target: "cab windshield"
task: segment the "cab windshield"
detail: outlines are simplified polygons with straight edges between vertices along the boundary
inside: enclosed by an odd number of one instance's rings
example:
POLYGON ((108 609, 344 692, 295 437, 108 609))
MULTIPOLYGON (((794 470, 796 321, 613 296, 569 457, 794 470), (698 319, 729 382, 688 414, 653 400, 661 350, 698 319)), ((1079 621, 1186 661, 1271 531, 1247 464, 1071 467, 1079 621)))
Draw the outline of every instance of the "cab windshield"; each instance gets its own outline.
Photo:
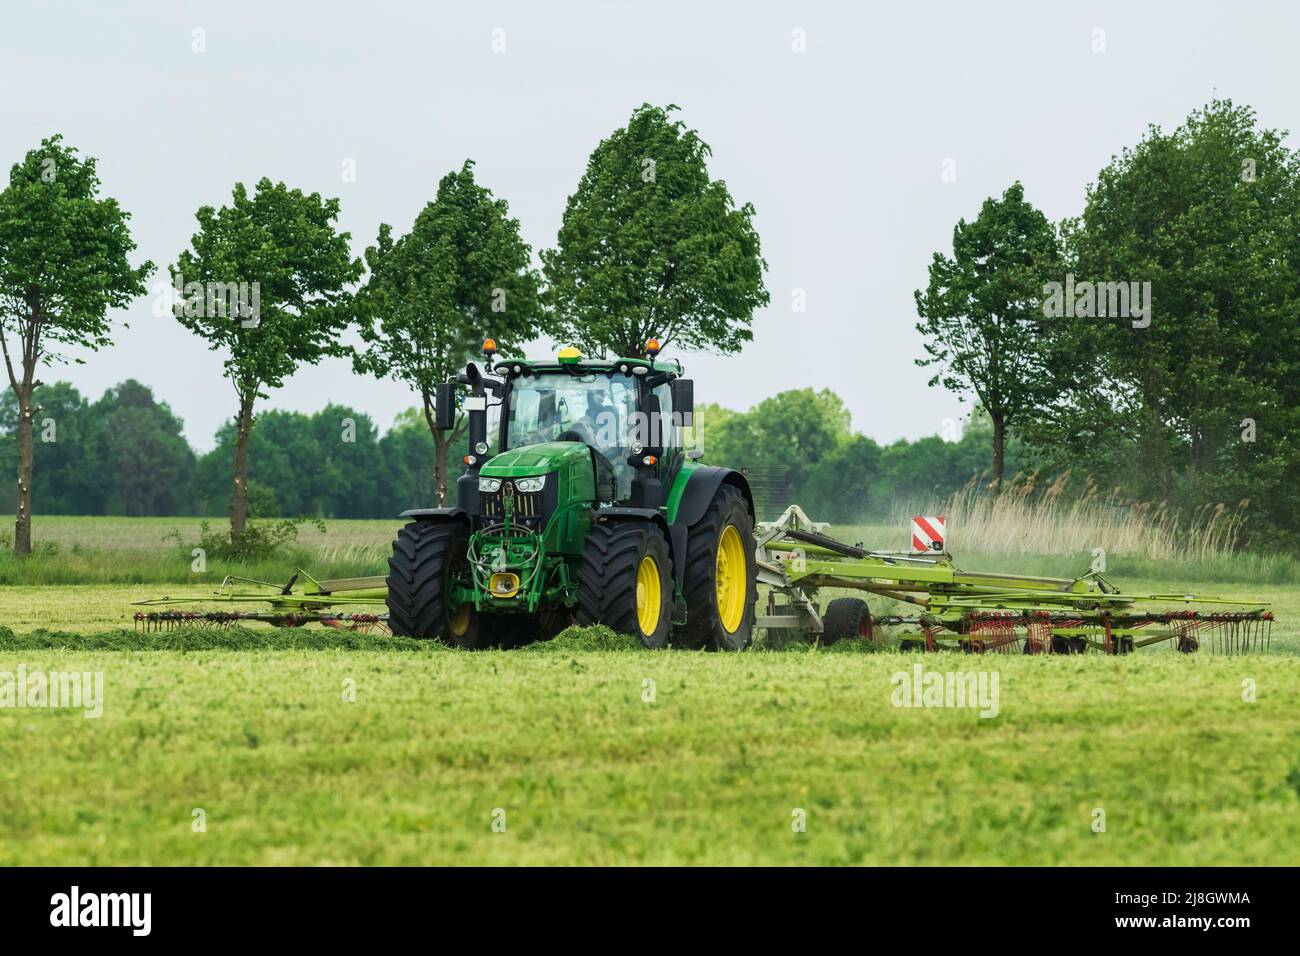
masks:
POLYGON ((584 442, 600 452, 613 469, 619 500, 629 497, 633 470, 627 462, 637 407, 637 383, 632 375, 615 372, 554 372, 516 378, 512 383, 508 411, 506 448, 560 440, 584 442))

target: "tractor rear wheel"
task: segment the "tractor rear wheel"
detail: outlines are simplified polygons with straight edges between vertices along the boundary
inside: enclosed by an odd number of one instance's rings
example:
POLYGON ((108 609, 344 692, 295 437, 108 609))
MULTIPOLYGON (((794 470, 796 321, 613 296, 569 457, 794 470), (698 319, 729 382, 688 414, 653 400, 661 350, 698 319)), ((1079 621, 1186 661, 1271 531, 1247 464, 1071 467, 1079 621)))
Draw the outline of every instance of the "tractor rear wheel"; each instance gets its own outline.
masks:
POLYGON ((831 601, 823 618, 822 644, 829 646, 842 639, 871 639, 872 633, 871 618, 867 601, 857 598, 840 598, 831 601))
POLYGON ((471 604, 451 605, 450 596, 455 583, 467 583, 469 569, 467 560, 468 532, 462 524, 452 521, 415 521, 402 528, 393 544, 387 579, 388 626, 394 635, 437 639, 464 647, 477 647, 479 638, 479 615, 471 604))
POLYGON ((589 533, 578 574, 579 590, 576 618, 581 625, 603 624, 618 632, 635 635, 648 649, 666 647, 671 626, 673 583, 667 540, 659 527, 647 521, 608 521, 594 525, 589 533))
POLYGON ((701 520, 689 528, 684 573, 684 590, 687 606, 687 623, 673 633, 674 642, 689 649, 742 650, 752 642, 757 596, 757 585, 752 518, 746 499, 735 486, 724 484, 718 490, 701 520))

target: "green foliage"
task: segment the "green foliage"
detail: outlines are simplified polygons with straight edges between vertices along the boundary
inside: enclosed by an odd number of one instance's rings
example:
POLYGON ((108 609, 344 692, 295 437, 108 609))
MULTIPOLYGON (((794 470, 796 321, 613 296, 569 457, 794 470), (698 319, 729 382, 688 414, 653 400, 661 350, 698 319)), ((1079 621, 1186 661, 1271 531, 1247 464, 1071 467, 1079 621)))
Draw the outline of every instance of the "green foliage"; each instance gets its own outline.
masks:
POLYGON ((1043 214, 1025 200, 1023 188, 1018 181, 1006 190, 1001 199, 986 199, 975 222, 960 220, 954 229, 952 258, 936 252, 929 268, 929 287, 914 294, 920 321, 915 328, 925 337, 926 358, 916 360, 918 365, 937 367, 929 385, 939 384, 956 393, 974 393, 991 418, 994 430, 992 471, 995 481, 1000 481, 1004 472, 1003 449, 1005 430, 1033 407, 1047 379, 1041 359, 1044 282, 1061 279, 1055 230, 1043 214))
POLYGON ((1152 314, 1149 326, 1136 328, 1130 318, 1053 318, 1050 339, 1054 389, 1025 434, 1056 464, 1086 468, 1101 483, 1120 486, 1136 499, 1170 502, 1188 514, 1208 503, 1251 499, 1256 540, 1295 543, 1300 532, 1300 500, 1293 492, 1300 473, 1300 255, 1300 155, 1284 146, 1285 132, 1260 128, 1252 110, 1215 100, 1170 133, 1153 126, 1141 143, 1112 160, 1089 189, 1083 215, 1064 224, 1069 266, 1077 280, 1150 282, 1152 314))
POLYGON ((400 379, 424 396, 432 413, 432 387, 453 377, 479 350, 485 336, 493 336, 504 353, 521 348, 539 334, 538 276, 530 265, 531 249, 520 237, 518 220, 509 217, 507 203, 474 181, 472 162, 467 160, 460 170, 443 176, 434 199, 422 209, 409 233, 394 241, 390 225, 381 224, 377 243, 365 251, 370 276, 356 299, 360 334, 367 347, 354 357, 357 370, 400 379))
POLYGON ((150 389, 131 379, 105 392, 93 409, 93 420, 97 428, 97 448, 93 453, 107 481, 101 484, 105 497, 103 507, 106 513, 136 516, 179 514, 189 505, 188 494, 195 468, 195 457, 183 435, 183 424, 167 405, 156 401, 150 389))
POLYGON ((737 208, 723 180, 711 180, 705 161, 712 151, 696 132, 672 117, 677 107, 660 108, 645 104, 635 111, 626 127, 617 130, 595 147, 576 191, 568 199, 556 247, 541 254, 548 286, 546 298, 555 318, 554 336, 594 354, 640 355, 648 338, 657 335, 664 346, 734 352, 753 337, 750 328, 753 310, 769 302, 762 275, 766 267, 752 222, 755 211, 749 203, 737 208))
POLYGON ((877 443, 866 435, 854 434, 842 438, 834 448, 820 458, 804 482, 801 500, 808 503, 803 507, 815 509, 810 514, 814 519, 840 523, 861 520, 862 515, 880 513, 889 503, 881 494, 880 484, 882 451, 877 443))
POLYGON ((449 472, 447 446, 459 438, 463 422, 449 435, 433 429, 436 384, 453 379, 479 351, 484 338, 490 335, 506 355, 542 334, 537 273, 530 265, 531 249, 520 237, 518 220, 509 217, 508 204, 474 181, 473 163, 467 160, 460 170, 443 176, 434 199, 419 213, 410 232, 394 241, 390 225, 381 224, 377 243, 365 251, 371 277, 355 299, 360 332, 365 348, 353 357, 356 370, 405 381, 418 395, 438 454, 435 464, 439 489, 445 489, 449 472))
MULTIPOLYGON (((196 458, 182 434, 183 425, 166 404, 157 402, 150 389, 131 379, 108 390, 96 403, 89 403, 66 381, 39 386, 32 392, 35 411, 34 473, 40 478, 33 497, 36 511, 45 514, 175 515, 192 508, 191 494, 196 458)), ((0 394, 0 470, 12 470, 17 460, 18 403, 11 391, 0 394)), ((0 507, 13 504, 12 486, 0 486, 0 507)))
POLYGON ((150 262, 131 267, 128 256, 137 248, 128 229, 130 214, 122 210, 114 198, 101 197, 96 158, 79 158, 77 149, 64 145, 61 134, 46 139, 11 169, 8 187, 0 193, 0 332, 4 337, 11 384, 16 388, 22 370, 60 359, 50 346, 73 346, 95 350, 109 343, 108 309, 124 307, 146 291, 144 281, 154 267, 150 262), (12 335, 23 347, 14 350, 12 335))
MULTIPOLYGON (((933 437, 881 447, 868 437, 851 432, 847 409, 833 392, 805 389, 779 393, 744 414, 712 404, 697 407, 696 417, 707 463, 780 469, 790 478, 790 498, 824 521, 855 522, 866 516, 891 516, 899 502, 945 497, 986 472, 990 446, 988 429, 972 425, 957 443, 933 437)), ((215 447, 195 459, 182 437, 180 421, 137 383, 128 380, 89 404, 66 382, 42 387, 36 395, 47 409, 57 409, 59 442, 36 445, 38 466, 49 496, 38 498, 41 514, 220 514, 228 493, 229 465, 234 453, 235 425, 227 422, 218 432, 215 447), (167 482, 148 482, 150 461, 167 482), (131 427, 111 427, 124 418, 131 427)), ((436 503, 435 452, 421 409, 415 406, 398 415, 391 430, 381 436, 370 417, 346 406, 330 405, 313 414, 282 410, 264 412, 249 439, 248 514, 263 519, 295 514, 329 518, 393 517, 405 509, 436 503)), ((0 468, 13 460, 14 401, 0 396, 0 468)), ((1013 471, 1027 463, 1026 454, 1013 437, 1008 458, 1013 471)), ((463 434, 450 449, 453 461, 468 451, 463 434)))
MULTIPOLYGON (((100 428, 94 410, 77 389, 66 381, 35 387, 32 397, 34 426, 34 474, 39 477, 33 492, 33 506, 37 512, 46 514, 103 513, 105 502, 105 482, 111 480, 99 455, 101 449, 100 428)), ((0 394, 0 474, 13 475, 18 465, 19 401, 11 389, 0 394)), ((0 486, 0 506, 9 511, 16 506, 16 486, 6 479, 0 486)))
MULTIPOLYGON (((933 435, 910 442, 903 439, 882 448, 871 438, 851 431, 849 413, 838 396, 828 390, 806 389, 781 392, 743 413, 708 404, 697 407, 697 435, 703 446, 703 462, 750 471, 760 469, 786 477, 789 486, 779 508, 798 502, 815 519, 843 523, 859 522, 868 516, 894 518, 898 508, 949 496, 974 479, 987 479, 992 433, 984 426, 968 427, 956 443, 933 435)), ((1007 460, 1013 470, 1024 465, 1028 456, 1014 437, 1007 445, 1007 460)))
MULTIPOLYGON (((391 517, 409 508, 436 504, 435 449, 420 409, 408 409, 382 438, 370 417, 346 406, 331 405, 313 414, 281 410, 263 412, 249 440, 249 514, 265 517, 305 514, 327 518, 391 517)), ((219 514, 228 492, 229 465, 234 454, 235 426, 228 422, 218 433, 216 446, 198 462, 194 498, 201 514, 219 514)), ((466 451, 464 435, 450 449, 455 461, 466 451)))
POLYGON ((839 397, 828 390, 806 389, 783 392, 762 401, 748 414, 727 416, 715 425, 711 419, 705 423, 705 449, 707 462, 735 467, 750 465, 782 466, 787 469, 792 485, 799 488, 815 470, 824 457, 849 438, 850 416, 839 397))
MULTIPOLYGON (((35 500, 39 515, 220 515, 229 496, 229 467, 234 454, 235 424, 227 423, 219 430, 215 448, 197 457, 183 437, 181 420, 139 383, 130 379, 109 390, 96 402, 87 402, 73 386, 63 382, 41 386, 33 392, 37 409, 35 463, 41 482, 35 500)), ((247 508, 251 517, 269 518, 301 514, 327 518, 391 517, 408 508, 436 503, 435 450, 420 408, 407 409, 384 436, 367 415, 343 405, 328 405, 313 415, 276 409, 259 416, 259 427, 251 433, 247 508)), ((12 470, 16 463, 17 403, 11 392, 0 393, 0 470, 12 470)), ((14 504, 13 484, 0 484, 0 509, 14 504)), ((449 449, 455 461, 467 451, 464 435, 449 449)))
POLYGON ((241 399, 257 398, 265 387, 276 388, 303 363, 312 364, 327 356, 345 356, 348 351, 338 336, 352 319, 346 288, 361 276, 362 264, 349 253, 350 233, 336 231, 340 202, 261 179, 251 197, 244 183, 235 184, 231 204, 218 209, 203 205, 196 214, 200 228, 170 270, 173 280, 185 286, 186 301, 176 304, 176 320, 207 341, 211 349, 229 352, 223 367, 241 399), (259 310, 256 318, 242 319, 230 308, 188 307, 194 303, 192 283, 259 283, 259 310))

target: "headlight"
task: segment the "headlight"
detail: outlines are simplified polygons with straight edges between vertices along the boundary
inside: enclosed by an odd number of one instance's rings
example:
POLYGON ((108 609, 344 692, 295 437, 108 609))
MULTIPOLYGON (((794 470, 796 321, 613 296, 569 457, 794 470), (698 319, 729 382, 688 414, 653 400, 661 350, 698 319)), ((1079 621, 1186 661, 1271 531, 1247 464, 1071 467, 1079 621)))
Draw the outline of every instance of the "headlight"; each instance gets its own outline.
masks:
POLYGON ((544 486, 545 482, 545 476, 540 476, 536 477, 515 479, 515 485, 518 491, 522 493, 533 493, 540 492, 544 486))
POLYGON ((479 488, 480 492, 493 493, 497 492, 500 488, 502 480, 498 478, 480 477, 479 482, 479 488))

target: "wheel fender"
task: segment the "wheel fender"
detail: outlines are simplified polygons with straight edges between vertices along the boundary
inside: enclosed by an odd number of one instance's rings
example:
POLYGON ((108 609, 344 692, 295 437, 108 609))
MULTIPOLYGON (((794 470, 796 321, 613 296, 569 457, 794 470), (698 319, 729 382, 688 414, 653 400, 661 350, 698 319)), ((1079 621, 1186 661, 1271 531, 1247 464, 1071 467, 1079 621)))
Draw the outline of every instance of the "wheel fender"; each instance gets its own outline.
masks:
POLYGON ((464 509, 457 507, 447 508, 410 509, 401 513, 398 517, 419 521, 434 521, 449 520, 460 521, 468 528, 472 522, 470 516, 464 509))
POLYGON ((744 475, 737 471, 720 467, 706 466, 695 470, 691 473, 679 503, 674 524, 688 528, 702 518, 720 487, 724 484, 730 484, 738 488, 746 500, 751 516, 755 515, 752 492, 744 475))

